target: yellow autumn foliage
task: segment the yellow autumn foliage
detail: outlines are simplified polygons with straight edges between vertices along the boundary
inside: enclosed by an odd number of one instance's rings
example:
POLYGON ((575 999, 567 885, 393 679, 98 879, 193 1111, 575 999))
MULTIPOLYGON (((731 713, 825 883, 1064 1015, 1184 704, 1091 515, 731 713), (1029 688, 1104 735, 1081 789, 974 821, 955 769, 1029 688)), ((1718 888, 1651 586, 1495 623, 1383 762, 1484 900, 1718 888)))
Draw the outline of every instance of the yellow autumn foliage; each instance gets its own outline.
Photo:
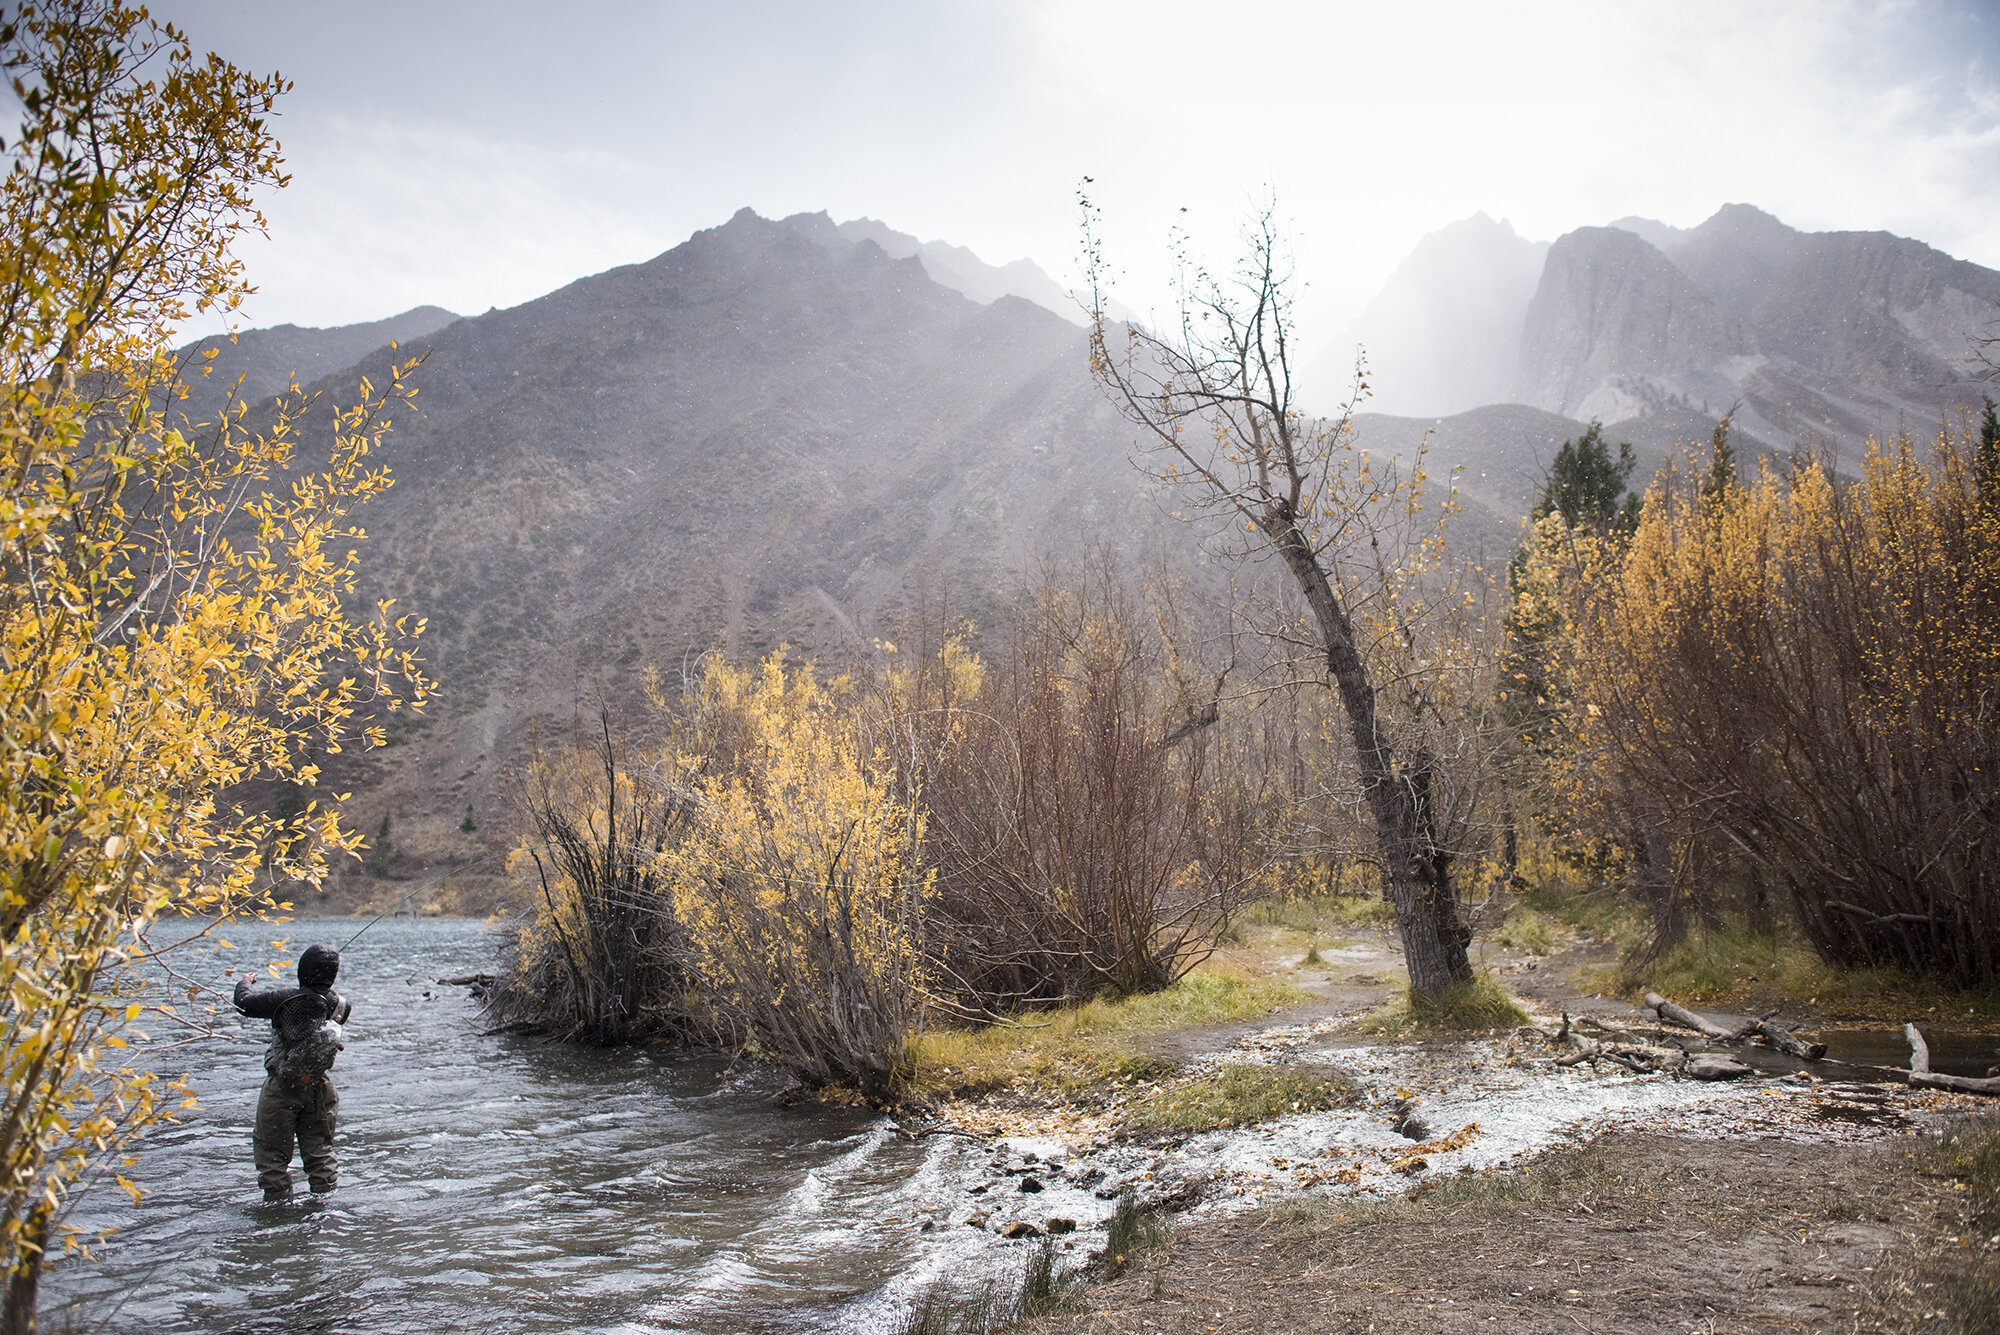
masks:
POLYGON ((1653 485, 1627 558, 1583 607, 1579 699, 1615 764, 1689 824, 1718 832, 1747 862, 1790 890, 1804 930, 1829 963, 1905 967, 1977 986, 2000 975, 2000 789, 2000 519, 2000 473, 1970 422, 1920 451, 1908 436, 1870 447, 1857 481, 1845 484, 1814 460, 1781 470, 1767 463, 1749 485, 1699 486, 1691 471, 1670 471, 1653 485))
POLYGON ((727 756, 684 753, 677 767, 692 778, 696 814, 684 839, 661 853, 694 969, 707 990, 763 1050, 812 1085, 843 1083, 880 1096, 905 1077, 928 986, 923 919, 936 883, 917 863, 925 819, 916 803, 898 797, 888 751, 866 748, 860 711, 844 678, 822 683, 810 664, 787 668, 780 653, 749 669, 709 661, 693 706, 697 735, 732 739, 727 756))
MULTIPOLYGON (((174 413, 186 369, 167 350, 177 327, 195 312, 233 310, 246 290, 228 245, 262 224, 251 195, 285 182, 266 118, 285 85, 194 54, 179 33, 114 0, 62 0, 0 17, 0 52, 22 117, 0 194, 0 772, 0 1236, 9 1331, 30 1322, 42 1257, 75 1183, 112 1165, 129 1134, 177 1108, 186 1092, 109 1055, 140 1011, 122 991, 126 966, 154 954, 150 931, 161 915, 234 913, 289 882, 317 880, 329 852, 354 846, 328 801, 278 820, 232 799, 253 780, 317 786, 315 755, 380 738, 380 715, 424 698, 407 625, 385 608, 357 623, 342 610, 356 575, 354 509, 390 485, 370 455, 408 391, 400 370, 334 417, 325 464, 308 468, 300 455, 302 401, 256 430, 240 406, 216 422, 192 423, 174 413)), ((187 1011, 155 1005, 154 1025, 195 1024, 187 1011)))

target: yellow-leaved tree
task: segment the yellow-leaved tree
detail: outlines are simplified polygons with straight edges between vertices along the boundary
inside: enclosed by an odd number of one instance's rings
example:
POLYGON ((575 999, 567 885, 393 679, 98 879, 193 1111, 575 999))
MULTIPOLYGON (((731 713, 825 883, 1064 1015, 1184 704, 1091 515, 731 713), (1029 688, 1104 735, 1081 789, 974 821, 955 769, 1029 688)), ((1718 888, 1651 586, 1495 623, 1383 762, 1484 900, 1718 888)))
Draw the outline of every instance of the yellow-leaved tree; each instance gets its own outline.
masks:
POLYGON ((822 683, 808 663, 790 670, 776 654, 752 671, 711 661, 691 709, 708 744, 683 756, 697 814, 686 837, 660 854, 671 875, 678 917, 688 936, 694 970, 725 1014, 764 1051, 810 1085, 848 1084, 873 1097, 884 1096, 909 1073, 909 1041, 917 1031, 928 986, 924 933, 925 909, 935 890, 935 874, 918 867, 925 822, 919 801, 899 798, 889 755, 873 744, 844 682, 822 683))
POLYGON ((1826 961, 1841 967, 1890 966, 1980 988, 2000 979, 2000 727, 2000 425, 1990 411, 1982 424, 1942 429, 1927 452, 1906 436, 1871 446, 1854 482, 1842 481, 1816 459, 1763 467, 1746 486, 1727 468, 1667 470, 1652 485, 1628 556, 1585 610, 1581 697, 1612 761, 1664 807, 1724 838, 1744 862, 1789 892, 1803 932, 1826 961))
MULTIPOLYGON (((323 467, 299 459, 298 397, 253 429, 241 404, 211 423, 176 415, 183 370, 168 349, 177 326, 196 313, 233 310, 248 290, 228 248, 247 229, 262 229, 252 194, 285 183, 267 117, 284 81, 245 74, 119 0, 56 0, 0 10, 0 55, 21 115, 0 188, 0 889, 0 1259, 8 1271, 0 1331, 32 1331, 39 1275, 73 1193, 97 1171, 112 1170, 131 1134, 182 1106, 185 1089, 133 1064, 118 1031, 141 1016, 125 988, 127 966, 154 953, 150 931, 163 914, 230 914, 322 873, 327 852, 354 846, 327 803, 277 818, 232 799, 260 779, 313 787, 316 755, 380 736, 371 719, 422 700, 408 627, 388 614, 352 620, 342 607, 355 579, 353 508, 390 485, 369 456, 407 390, 400 371, 336 417, 323 467)), ((154 1006, 159 1024, 187 1020, 170 1006, 154 1006)))

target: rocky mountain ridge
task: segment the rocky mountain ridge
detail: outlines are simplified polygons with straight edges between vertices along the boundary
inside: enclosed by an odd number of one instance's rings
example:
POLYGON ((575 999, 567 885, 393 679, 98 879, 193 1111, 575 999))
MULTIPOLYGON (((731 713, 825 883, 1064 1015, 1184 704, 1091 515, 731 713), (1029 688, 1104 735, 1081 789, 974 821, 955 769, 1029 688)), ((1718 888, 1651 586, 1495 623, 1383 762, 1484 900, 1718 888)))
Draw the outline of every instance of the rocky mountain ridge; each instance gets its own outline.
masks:
POLYGON ((1638 217, 1572 231, 1540 249, 1482 215, 1437 232, 1414 251, 1348 336, 1330 346, 1319 363, 1322 395, 1337 361, 1351 366, 1355 336, 1367 347, 1380 403, 1401 413, 1447 415, 1483 402, 1513 402, 1581 420, 1716 418, 1735 407, 1739 429, 1775 448, 1817 447, 1851 459, 1868 437, 1931 429, 1940 416, 1976 405, 1983 383, 1982 341, 2000 334, 2000 273, 1950 257, 1918 241, 1879 232, 1802 232, 1751 206, 1732 203, 1695 228, 1681 229, 1638 217))
POLYGON ((189 372, 185 381, 189 394, 174 410, 192 422, 211 421, 224 404, 234 399, 253 406, 285 392, 295 383, 303 388, 350 367, 389 344, 418 341, 461 318, 443 308, 426 305, 378 321, 316 329, 287 324, 198 339, 177 350, 189 372))

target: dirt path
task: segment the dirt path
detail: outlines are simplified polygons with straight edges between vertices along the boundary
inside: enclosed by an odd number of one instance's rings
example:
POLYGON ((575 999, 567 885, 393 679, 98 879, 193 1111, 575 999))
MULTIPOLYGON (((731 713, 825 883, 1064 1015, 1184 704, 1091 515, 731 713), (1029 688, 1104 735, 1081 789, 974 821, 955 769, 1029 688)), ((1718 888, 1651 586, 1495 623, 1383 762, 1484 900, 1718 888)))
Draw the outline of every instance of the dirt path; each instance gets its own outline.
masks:
POLYGON ((1504 1332, 1827 1331, 1911 1329, 1917 1312, 1966 1298, 1965 1270, 1938 1270, 1934 1243, 2000 1251, 2000 1241, 1963 1241, 1964 1199, 1945 1183, 1911 1174, 1905 1138, 1863 1146, 1610 1135, 1583 1150, 1549 1156, 1523 1176, 1447 1186, 1428 1198, 1382 1203, 1316 1202, 1225 1220, 1184 1219, 1167 1248, 1081 1295, 1084 1311, 1025 1324, 1023 1331, 1115 1335, 1176 1332, 1504 1332))

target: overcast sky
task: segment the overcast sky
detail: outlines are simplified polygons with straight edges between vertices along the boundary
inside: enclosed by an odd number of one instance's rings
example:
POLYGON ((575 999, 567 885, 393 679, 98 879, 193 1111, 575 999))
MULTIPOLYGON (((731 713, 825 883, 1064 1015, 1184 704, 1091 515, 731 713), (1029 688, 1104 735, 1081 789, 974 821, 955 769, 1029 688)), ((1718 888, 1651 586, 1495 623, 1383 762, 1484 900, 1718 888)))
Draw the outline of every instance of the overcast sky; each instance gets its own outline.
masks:
POLYGON ((1751 202, 1804 229, 1886 229, 2000 269, 2000 7, 1991 0, 1807 0, 1433 4, 1148 0, 937 0, 668 2, 173 0, 151 6, 236 63, 294 79, 278 128, 295 181, 268 205, 271 236, 242 250, 258 292, 244 323, 328 325, 371 319, 429 302, 466 314, 522 302, 584 275, 658 254, 746 205, 769 217, 819 209, 969 246, 992 264, 1027 255, 1064 283, 1075 281, 1078 181, 1091 175, 1111 258, 1126 277, 1120 295, 1143 310, 1162 301, 1167 229, 1184 215, 1200 251, 1226 257, 1245 211, 1273 187, 1294 241, 1309 339, 1333 336, 1422 235, 1481 209, 1535 239, 1634 213, 1690 227, 1727 202, 1751 202))

